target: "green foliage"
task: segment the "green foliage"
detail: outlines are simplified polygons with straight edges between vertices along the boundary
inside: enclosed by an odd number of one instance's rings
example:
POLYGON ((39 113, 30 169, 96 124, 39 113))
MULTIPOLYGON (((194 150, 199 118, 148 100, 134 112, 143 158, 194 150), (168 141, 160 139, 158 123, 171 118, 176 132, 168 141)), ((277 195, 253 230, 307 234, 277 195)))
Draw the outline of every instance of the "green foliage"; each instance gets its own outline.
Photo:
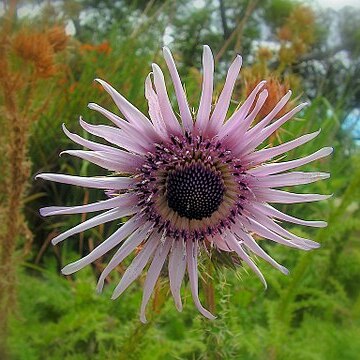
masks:
POLYGON ((296 3, 291 0, 272 0, 267 2, 265 6, 265 17, 267 25, 273 26, 275 28, 281 26, 284 22, 284 21, 289 15, 293 9, 296 3))

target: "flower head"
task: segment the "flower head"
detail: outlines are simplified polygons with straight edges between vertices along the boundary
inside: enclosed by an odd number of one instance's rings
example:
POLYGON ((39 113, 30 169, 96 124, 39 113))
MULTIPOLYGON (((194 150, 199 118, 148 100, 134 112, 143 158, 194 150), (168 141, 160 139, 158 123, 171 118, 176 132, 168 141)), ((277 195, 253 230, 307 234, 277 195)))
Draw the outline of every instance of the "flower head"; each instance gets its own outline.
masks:
POLYGON ((141 273, 149 263, 141 308, 141 320, 146 322, 145 309, 160 273, 167 259, 170 287, 177 309, 182 310, 180 289, 187 270, 193 300, 200 312, 211 320, 214 316, 200 304, 198 293, 198 253, 211 246, 220 252, 234 252, 258 275, 266 287, 265 279, 251 258, 252 253, 262 258, 284 273, 289 271, 267 254, 254 239, 254 235, 288 246, 305 250, 317 248, 320 244, 291 233, 279 225, 278 220, 314 227, 325 227, 326 222, 302 220, 281 212, 268 203, 296 203, 323 200, 328 196, 315 194, 298 194, 281 191, 278 187, 305 184, 329 177, 329 174, 317 172, 287 172, 293 169, 329 155, 333 148, 323 148, 312 154, 296 160, 266 163, 272 159, 314 139, 320 131, 304 135, 296 139, 271 148, 257 149, 273 133, 307 104, 301 104, 280 117, 276 116, 287 104, 291 95, 290 90, 262 120, 252 125, 269 95, 264 82, 259 83, 240 107, 227 120, 226 116, 234 87, 243 60, 238 55, 229 68, 224 86, 216 104, 212 104, 214 61, 210 48, 204 45, 203 58, 203 79, 200 103, 196 117, 192 114, 172 56, 168 49, 164 47, 164 55, 174 86, 180 114, 179 119, 170 103, 161 69, 155 63, 145 82, 145 95, 148 101, 150 119, 144 115, 105 81, 97 80, 111 96, 124 118, 116 115, 96 104, 90 103, 89 108, 99 112, 112 122, 115 126, 91 125, 80 119, 80 126, 91 134, 107 140, 109 146, 85 139, 64 129, 67 137, 90 150, 68 150, 64 152, 96 164, 112 172, 112 176, 98 177, 81 177, 62 174, 39 174, 40 178, 62 183, 105 190, 108 199, 92 204, 72 207, 48 207, 41 209, 42 216, 83 213, 101 211, 99 215, 93 217, 55 237, 52 241, 54 245, 69 237, 103 223, 126 217, 130 219, 86 256, 64 267, 63 274, 73 274, 114 248, 118 249, 99 278, 98 291, 102 291, 105 277, 136 249, 140 249, 113 292, 113 299, 118 297, 141 273))
POLYGON ((54 48, 51 43, 49 38, 46 33, 30 33, 24 30, 18 33, 15 38, 13 45, 15 52, 18 56, 26 61, 32 62, 36 70, 37 75, 42 78, 52 77, 56 72, 56 67, 54 63, 54 48))

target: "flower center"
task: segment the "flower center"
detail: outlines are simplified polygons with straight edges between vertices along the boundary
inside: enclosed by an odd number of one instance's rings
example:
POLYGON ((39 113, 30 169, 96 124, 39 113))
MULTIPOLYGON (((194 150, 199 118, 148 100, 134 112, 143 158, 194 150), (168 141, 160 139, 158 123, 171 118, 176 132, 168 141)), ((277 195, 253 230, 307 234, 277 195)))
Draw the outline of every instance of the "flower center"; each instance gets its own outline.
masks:
POLYGON ((176 212, 182 217, 186 217, 190 220, 195 219, 199 220, 210 217, 219 207, 223 199, 224 193, 224 186, 221 173, 213 168, 203 166, 201 163, 194 163, 181 169, 173 170, 169 172, 166 183, 166 195, 168 206, 176 212))
POLYGON ((139 168, 138 181, 134 187, 139 199, 138 205, 149 221, 153 222, 158 232, 176 239, 182 238, 186 241, 196 239, 200 240, 219 233, 231 226, 237 216, 242 213, 244 201, 249 194, 247 183, 247 174, 243 169, 241 159, 237 158, 215 138, 205 139, 200 135, 194 135, 186 132, 183 136, 171 136, 169 142, 159 143, 154 144, 154 151, 147 154, 144 164, 139 168))

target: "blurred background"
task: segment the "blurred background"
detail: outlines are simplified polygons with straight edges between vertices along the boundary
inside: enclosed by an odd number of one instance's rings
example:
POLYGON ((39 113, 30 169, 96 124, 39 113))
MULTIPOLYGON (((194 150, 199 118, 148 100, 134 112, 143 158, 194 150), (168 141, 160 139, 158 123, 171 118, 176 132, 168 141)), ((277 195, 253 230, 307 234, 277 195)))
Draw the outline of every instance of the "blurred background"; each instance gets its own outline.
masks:
POLYGON ((108 0, 24 1, 8 0, 0 4, 0 267, 0 359, 342 359, 360 359, 360 209, 360 121, 360 5, 358 1, 224 0, 112 1, 108 0), (86 254, 115 229, 116 224, 101 226, 68 240, 60 246, 53 247, 50 242, 54 236, 85 219, 87 215, 41 218, 37 210, 42 206, 84 204, 102 199, 104 195, 98 191, 33 180, 38 172, 58 172, 87 176, 105 174, 101 169, 66 155, 59 159, 61 150, 77 147, 62 133, 61 124, 85 137, 78 124, 79 115, 96 124, 105 123, 104 119, 87 109, 87 103, 94 101, 116 112, 110 99, 92 79, 99 77, 109 82, 145 113, 144 80, 153 61, 165 66, 160 52, 163 45, 169 46, 174 54, 192 107, 197 107, 201 85, 201 53, 203 44, 210 45, 216 58, 216 95, 221 90, 227 68, 236 53, 241 53, 244 59, 242 72, 233 96, 233 107, 240 103, 260 80, 267 79, 270 93, 262 114, 266 114, 289 88, 293 89, 292 106, 306 99, 311 104, 272 138, 267 145, 272 146, 303 134, 322 129, 316 140, 286 155, 289 159, 304 156, 324 146, 333 146, 335 150, 332 157, 307 166, 305 170, 331 171, 331 179, 295 190, 333 194, 329 201, 285 206, 281 209, 301 218, 328 220, 329 226, 323 230, 288 226, 289 230, 320 242, 323 246, 314 252, 306 253, 265 242, 261 245, 291 271, 287 278, 262 261, 256 261, 270 284, 266 292, 253 273, 241 265, 234 269, 223 259, 212 263, 205 258, 201 264, 201 299, 219 317, 214 321, 206 320, 195 310, 188 287, 183 288, 185 308, 182 314, 177 312, 171 298, 165 272, 158 283, 149 308, 149 324, 143 325, 138 318, 144 277, 140 277, 119 300, 110 300, 111 292, 130 260, 126 260, 108 280, 109 284, 102 295, 95 294, 96 280, 110 256, 105 257, 73 276, 63 277, 59 270, 66 264, 86 254))

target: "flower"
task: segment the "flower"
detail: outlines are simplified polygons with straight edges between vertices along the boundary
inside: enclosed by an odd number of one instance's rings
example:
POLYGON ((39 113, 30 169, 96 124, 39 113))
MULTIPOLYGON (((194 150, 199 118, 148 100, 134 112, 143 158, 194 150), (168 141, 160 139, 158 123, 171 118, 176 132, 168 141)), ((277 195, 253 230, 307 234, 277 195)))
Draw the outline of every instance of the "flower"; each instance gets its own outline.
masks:
MULTIPOLYGON (((264 86, 268 93, 268 96, 257 116, 255 120, 260 119, 266 116, 272 109, 288 92, 290 87, 289 81, 286 77, 283 81, 280 81, 278 77, 274 76, 267 76, 266 80, 266 84, 264 86)), ((246 81, 244 88, 247 96, 251 93, 251 91, 255 88, 259 81, 259 76, 254 76, 254 74, 251 74, 246 81)), ((273 120, 279 118, 284 115, 287 111, 294 107, 294 103, 297 101, 290 101, 275 115, 273 120)), ((254 108, 252 107, 250 111, 254 108)))
POLYGON ((66 33, 65 28, 62 26, 54 26, 54 27, 48 30, 47 33, 48 40, 51 46, 52 46, 55 53, 59 52, 65 49, 68 41, 69 37, 66 33))
POLYGON ((148 103, 150 120, 105 81, 96 79, 109 94, 123 115, 124 119, 92 102, 89 107, 108 118, 115 126, 91 125, 80 118, 80 126, 91 134, 106 140, 110 145, 93 142, 70 132, 64 127, 64 131, 70 139, 90 150, 68 150, 63 152, 89 161, 113 172, 113 176, 83 177, 60 174, 43 173, 36 177, 61 183, 105 190, 108 199, 92 204, 70 207, 46 207, 39 211, 44 216, 105 211, 55 237, 52 241, 54 245, 71 236, 98 225, 125 217, 130 218, 111 235, 86 256, 64 267, 61 272, 66 275, 74 273, 102 256, 113 248, 118 249, 99 277, 97 289, 101 292, 106 276, 136 249, 140 249, 113 292, 112 299, 117 298, 141 273, 149 263, 144 288, 140 319, 145 322, 145 308, 167 258, 170 289, 178 311, 182 310, 180 290, 184 276, 187 270, 193 300, 200 313, 211 320, 215 317, 200 304, 198 293, 198 253, 211 247, 220 252, 235 252, 258 276, 266 287, 265 279, 251 257, 251 253, 262 258, 285 274, 289 271, 273 259, 260 247, 254 236, 265 238, 284 245, 305 250, 317 249, 318 243, 291 233, 279 225, 278 220, 314 227, 325 227, 326 222, 302 220, 281 212, 268 203, 293 203, 318 201, 329 197, 325 195, 289 193, 275 188, 309 183, 330 177, 328 173, 312 172, 291 172, 287 171, 327 156, 332 152, 332 148, 326 147, 297 160, 267 163, 272 159, 314 139, 320 132, 315 132, 271 148, 256 149, 283 124, 307 104, 300 104, 276 120, 277 115, 291 98, 290 90, 262 120, 251 126, 269 95, 264 81, 259 83, 240 107, 226 120, 233 89, 242 64, 242 58, 237 56, 229 68, 225 84, 214 108, 212 104, 214 61, 210 48, 204 45, 203 56, 203 81, 199 109, 195 117, 191 113, 185 93, 172 56, 168 48, 164 48, 164 56, 173 82, 179 109, 179 120, 170 103, 162 71, 155 63, 145 82, 145 93, 148 103))
POLYGON ((22 30, 24 31, 19 32, 14 39, 13 46, 15 52, 18 56, 26 61, 33 63, 36 70, 37 75, 42 78, 47 78, 53 76, 56 72, 56 67, 54 64, 54 49, 49 40, 46 33, 42 33, 38 32, 32 33, 26 30, 22 30))

